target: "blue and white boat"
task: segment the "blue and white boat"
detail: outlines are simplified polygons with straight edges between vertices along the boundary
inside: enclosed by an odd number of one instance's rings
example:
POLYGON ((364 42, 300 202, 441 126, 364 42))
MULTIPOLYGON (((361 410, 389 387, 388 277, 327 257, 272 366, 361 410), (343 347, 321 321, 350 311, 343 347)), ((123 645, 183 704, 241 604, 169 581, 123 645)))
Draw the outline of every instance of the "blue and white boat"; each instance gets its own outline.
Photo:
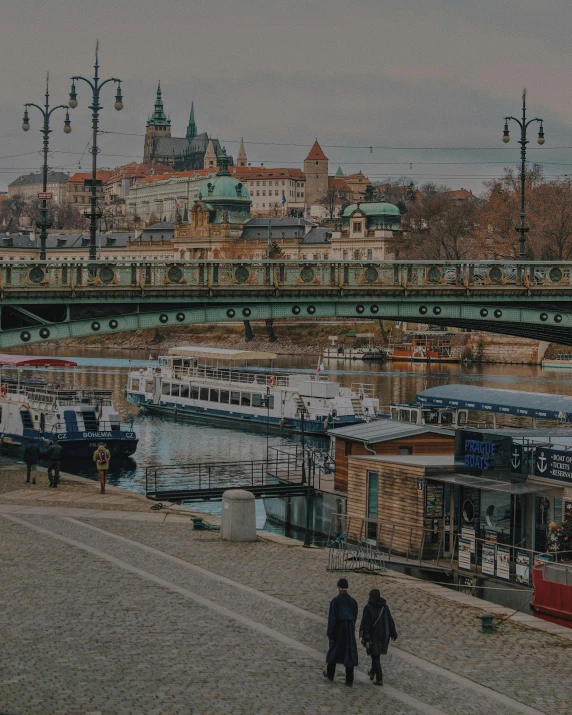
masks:
POLYGON ((374 396, 372 384, 354 383, 348 388, 326 378, 319 372, 313 375, 264 372, 235 367, 236 361, 247 362, 273 361, 277 356, 272 353, 220 349, 197 346, 185 346, 170 349, 168 355, 159 358, 159 366, 130 372, 126 392, 128 401, 139 406, 145 411, 183 419, 205 421, 236 427, 284 432, 302 432, 302 415, 305 433, 322 434, 333 427, 364 422, 376 417, 379 410, 379 400, 374 396))
MULTIPOLYGON (((104 440, 113 457, 132 455, 136 451, 137 438, 131 426, 122 424, 114 407, 110 390, 85 389, 40 383, 36 381, 27 382, 20 378, 0 383, 0 443, 3 451, 20 456, 24 447, 35 442, 43 453, 50 441, 58 442, 63 447, 63 458, 91 458, 98 443, 104 440)), ((18 356, 0 356, 0 364, 15 367, 29 366, 44 367, 40 362, 33 363, 29 359, 18 356)), ((60 361, 50 358, 49 367, 59 366, 60 361)), ((61 360, 62 365, 73 366, 74 362, 61 360)))

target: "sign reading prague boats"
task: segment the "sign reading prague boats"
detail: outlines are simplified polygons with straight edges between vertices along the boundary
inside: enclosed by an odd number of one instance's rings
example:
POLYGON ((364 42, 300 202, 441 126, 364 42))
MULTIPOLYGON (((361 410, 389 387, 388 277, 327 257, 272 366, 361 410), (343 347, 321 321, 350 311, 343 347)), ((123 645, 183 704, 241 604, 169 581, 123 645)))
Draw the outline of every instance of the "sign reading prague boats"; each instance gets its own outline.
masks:
POLYGON ((556 480, 572 484, 572 451, 567 451, 540 447, 536 447, 535 472, 535 476, 547 479, 556 480))
POLYGON ((474 431, 458 430, 455 437, 455 467, 456 471, 467 474, 479 476, 486 476, 493 479, 506 479, 524 477, 519 474, 522 462, 522 453, 513 454, 514 450, 512 438, 474 431))

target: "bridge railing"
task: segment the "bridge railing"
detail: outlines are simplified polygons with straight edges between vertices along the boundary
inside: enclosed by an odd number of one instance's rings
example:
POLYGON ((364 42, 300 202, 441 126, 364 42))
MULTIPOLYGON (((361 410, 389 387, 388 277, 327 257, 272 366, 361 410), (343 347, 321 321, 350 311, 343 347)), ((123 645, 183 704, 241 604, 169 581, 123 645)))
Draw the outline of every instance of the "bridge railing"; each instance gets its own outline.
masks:
POLYGON ((130 289, 146 290, 203 288, 207 289, 232 288, 236 290, 269 289, 362 289, 398 288, 405 289, 428 288, 438 289, 517 286, 522 288, 572 286, 572 262, 442 261, 365 261, 211 260, 102 260, 91 262, 83 261, 21 261, 12 259, 0 262, 0 290, 24 289, 42 291, 58 288, 67 290, 130 289))

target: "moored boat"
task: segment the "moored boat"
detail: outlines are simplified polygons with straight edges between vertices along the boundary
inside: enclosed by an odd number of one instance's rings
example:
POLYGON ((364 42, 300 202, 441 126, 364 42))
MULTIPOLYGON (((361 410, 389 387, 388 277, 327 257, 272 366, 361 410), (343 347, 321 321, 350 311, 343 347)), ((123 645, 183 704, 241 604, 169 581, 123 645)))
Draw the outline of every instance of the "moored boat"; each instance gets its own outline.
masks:
POLYGON ((366 421, 377 416, 380 401, 374 397, 372 384, 354 383, 348 388, 326 378, 318 371, 314 376, 299 374, 276 374, 237 367, 236 362, 250 362, 271 361, 277 356, 272 353, 229 350, 196 346, 185 346, 169 350, 169 355, 159 357, 159 368, 151 367, 129 373, 126 395, 129 401, 152 413, 174 416, 178 419, 208 421, 240 428, 293 432, 323 434, 334 425, 352 424, 366 421))
POLYGON ((565 368, 572 369, 572 353, 558 353, 555 358, 544 358, 541 363, 543 368, 555 368, 560 369, 565 368))

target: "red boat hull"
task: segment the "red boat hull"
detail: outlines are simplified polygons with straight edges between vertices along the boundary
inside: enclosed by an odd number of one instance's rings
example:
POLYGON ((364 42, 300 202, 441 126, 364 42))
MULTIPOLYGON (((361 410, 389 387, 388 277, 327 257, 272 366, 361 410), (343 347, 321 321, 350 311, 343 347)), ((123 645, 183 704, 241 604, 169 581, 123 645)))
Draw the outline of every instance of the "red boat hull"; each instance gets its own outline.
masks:
POLYGON ((572 621, 572 584, 568 585, 545 580, 542 566, 538 565, 533 567, 532 575, 533 577, 534 593, 531 602, 531 606, 534 611, 552 616, 556 618, 572 621))

